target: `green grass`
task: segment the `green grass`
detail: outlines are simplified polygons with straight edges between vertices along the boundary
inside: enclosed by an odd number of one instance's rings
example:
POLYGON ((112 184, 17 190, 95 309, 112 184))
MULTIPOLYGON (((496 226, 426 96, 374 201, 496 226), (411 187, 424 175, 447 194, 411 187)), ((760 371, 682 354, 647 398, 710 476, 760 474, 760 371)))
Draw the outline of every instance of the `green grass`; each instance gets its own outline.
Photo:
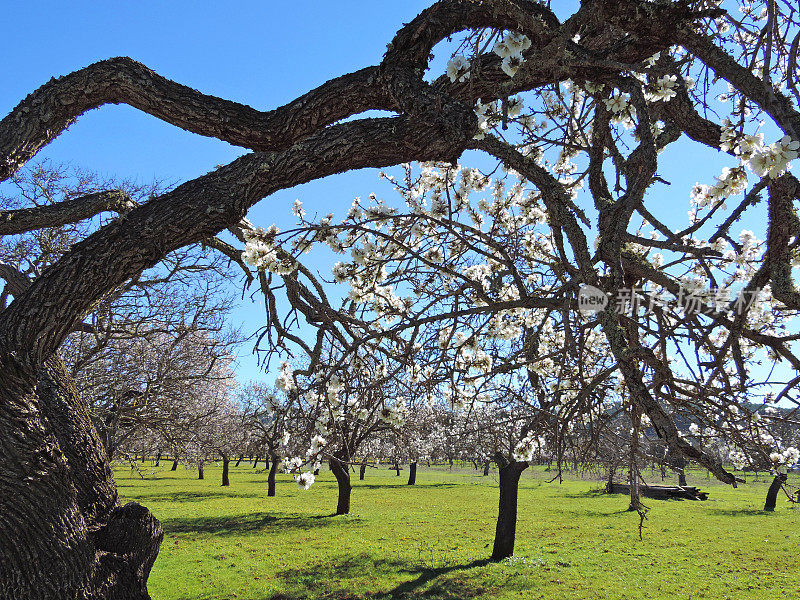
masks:
MULTIPOLYGON (((781 501, 775 514, 761 512, 768 481, 749 483, 734 490, 697 476, 689 481, 712 493, 708 502, 644 500, 651 507, 640 542, 637 515, 625 512, 627 498, 598 493, 599 482, 575 480, 549 484, 541 469, 528 469, 521 483, 515 559, 495 564, 485 562, 491 551, 498 500, 496 473, 484 478, 473 471, 421 470, 415 487, 405 486, 407 471, 397 478, 390 469, 369 470, 364 483, 354 478, 351 515, 333 517, 337 492, 332 475, 325 469, 309 491, 300 491, 288 475, 279 476, 277 498, 266 497, 266 475, 244 466, 231 470, 231 488, 220 487, 220 469, 207 467, 204 482, 182 466, 175 472, 144 466, 145 480, 125 468, 115 471, 121 495, 147 505, 163 524, 166 535, 148 584, 153 600, 202 599, 387 598, 467 599, 471 598, 560 599, 656 599, 773 600, 800 597, 800 511, 781 501)), ((797 476, 789 483, 800 485, 797 476)))

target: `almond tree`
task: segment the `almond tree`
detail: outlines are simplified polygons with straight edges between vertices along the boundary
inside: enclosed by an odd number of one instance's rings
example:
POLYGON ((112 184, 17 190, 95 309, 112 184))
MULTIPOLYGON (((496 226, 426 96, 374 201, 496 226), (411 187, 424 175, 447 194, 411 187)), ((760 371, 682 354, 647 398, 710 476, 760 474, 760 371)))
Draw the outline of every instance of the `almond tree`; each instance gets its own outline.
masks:
POLYGON ((264 452, 269 464, 267 496, 274 497, 276 493, 276 475, 283 457, 289 454, 288 446, 292 432, 296 430, 295 420, 300 418, 296 405, 292 400, 292 396, 271 388, 260 382, 251 382, 241 387, 238 393, 238 402, 244 415, 245 425, 249 433, 250 447, 258 448, 257 452, 264 452))
MULTIPOLYGON (((545 5, 526 0, 440 0, 398 31, 380 64, 341 76, 268 113, 204 94, 168 80, 128 58, 109 59, 43 85, 0 122, 0 178, 9 178, 84 112, 109 103, 125 103, 176 126, 253 150, 241 158, 146 202, 94 231, 33 279, 3 265, 2 277, 15 288, 0 315, 0 587, 4 596, 27 598, 143 598, 162 535, 158 522, 140 505, 119 506, 106 456, 81 399, 60 371, 51 368, 50 388, 36 384, 65 339, 101 299, 181 247, 202 242, 226 249, 213 235, 239 224, 250 206, 276 191, 346 170, 421 161, 456 162, 466 149, 477 149, 499 159, 535 189, 548 232, 547 257, 547 286, 517 278, 519 269, 490 238, 481 242, 501 266, 485 290, 477 273, 464 282, 478 301, 461 310, 511 319, 504 311, 558 310, 581 283, 609 292, 645 282, 678 297, 683 266, 703 270, 715 251, 752 266, 737 283, 751 290, 771 284, 770 301, 795 311, 800 302, 790 271, 798 224, 793 205, 800 185, 786 170, 798 144, 796 10, 783 2, 748 3, 735 19, 714 3, 586 0, 563 22, 545 5), (729 153, 734 167, 697 194, 699 220, 680 230, 669 229, 653 212, 647 191, 657 180, 658 151, 683 134, 697 143, 729 153), (765 243, 755 248, 728 234, 733 221, 753 204, 764 204, 769 217, 765 243), (443 76, 430 82, 423 78, 433 46, 450 36, 463 45, 443 76), (519 105, 513 94, 530 93, 537 131, 529 115, 520 140, 503 134, 519 105), (594 229, 570 192, 586 181, 598 223, 594 229), (729 124, 708 118, 718 111, 716 80, 729 84, 729 124), (644 255, 663 244, 670 265, 654 266, 632 243, 644 247, 644 255), (660 234, 660 241, 638 235, 634 217, 644 217, 660 234), (769 146, 755 137, 759 117, 770 121, 769 146), (371 108, 395 113, 390 117, 347 120, 371 108), (759 181, 742 196, 742 172, 749 168, 759 181), (693 234, 712 221, 715 229, 698 245, 693 234), (722 199, 735 199, 736 207, 725 215, 722 199), (558 91, 566 80, 574 82, 566 96, 558 91), (510 286, 520 295, 496 297, 510 286), (563 158, 542 164, 549 152, 563 158), (710 248, 719 238, 729 246, 710 248)), ((630 396, 634 414, 646 413, 663 441, 730 484, 736 480, 719 461, 681 438, 664 404, 674 400, 701 408, 748 384, 747 365, 763 347, 795 369, 800 365, 773 319, 758 323, 747 311, 730 314, 703 300, 692 316, 625 319, 609 308, 586 320, 554 316, 566 339, 581 331, 599 331, 630 396), (678 334, 709 353, 700 377, 686 377, 654 337, 668 341, 678 334)), ((84 219, 106 209, 93 198, 76 197, 53 208, 21 208, 2 214, 0 235, 84 219)), ((283 274, 296 309, 310 322, 348 325, 347 312, 331 312, 301 266, 283 274)), ((461 227, 448 221, 452 199, 444 190, 433 216, 454 232, 461 227)), ((315 352, 297 333, 273 322, 277 342, 291 341, 315 352)), ((480 344, 469 352, 470 365, 485 368, 491 353, 480 344)), ((375 278, 356 282, 357 299, 369 294, 375 278)), ((278 271, 288 271, 295 263, 276 250, 278 271)), ((262 271, 259 283, 269 289, 269 277, 262 271)))

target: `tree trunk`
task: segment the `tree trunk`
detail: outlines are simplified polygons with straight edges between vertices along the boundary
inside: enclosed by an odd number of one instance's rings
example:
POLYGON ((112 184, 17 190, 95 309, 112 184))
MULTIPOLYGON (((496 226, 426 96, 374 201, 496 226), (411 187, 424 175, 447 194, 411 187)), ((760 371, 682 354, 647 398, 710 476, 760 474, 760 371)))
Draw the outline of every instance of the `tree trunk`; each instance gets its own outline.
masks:
POLYGON ((350 498, 352 489, 348 465, 347 461, 335 455, 330 459, 329 465, 337 481, 338 487, 338 498, 336 512, 336 516, 350 513, 350 498))
POLYGON ((779 474, 775 476, 768 490, 764 510, 772 512, 776 509, 777 497, 782 486, 787 480, 787 474, 779 474))
POLYGON ((256 468, 257 465, 259 461, 260 457, 259 455, 256 455, 252 465, 252 468, 256 468))
POLYGON ((631 436, 629 460, 630 503, 627 511, 639 511, 642 507, 640 496, 639 483, 639 473, 637 461, 637 457, 639 445, 639 435, 641 423, 641 416, 642 412, 641 408, 637 403, 633 403, 631 410, 631 417, 633 425, 631 436))
POLYGON ((396 476, 400 477, 400 467, 399 462, 396 461, 394 465, 394 469, 396 470, 396 476))
POLYGON ((162 452, 160 451, 159 451, 156 458, 155 465, 153 466, 158 467, 162 456, 162 452))
POLYGON ((276 494, 276 475, 279 462, 276 455, 271 457, 271 463, 268 476, 268 497, 274 497, 276 494))
POLYGON ((687 484, 685 472, 686 465, 686 461, 685 457, 680 453, 675 460, 676 465, 675 469, 678 474, 679 482, 679 486, 686 486, 687 484))
POLYGON ((203 481, 204 477, 204 466, 202 462, 198 463, 198 479, 203 481))
POLYGON ((409 474, 408 485, 415 485, 416 480, 417 466, 417 461, 415 461, 410 463, 409 468, 409 474))
POLYGON ((517 515, 517 506, 519 481, 522 473, 528 466, 528 462, 520 462, 514 461, 509 463, 505 459, 497 461, 499 466, 499 484, 500 492, 498 516, 493 551, 491 557, 491 561, 499 561, 513 555, 515 542, 517 515))
POLYGON ((360 465, 359 476, 359 480, 364 480, 365 478, 365 474, 367 466, 365 462, 360 465))
POLYGON ((222 486, 230 486, 229 475, 229 468, 230 458, 226 455, 222 455, 223 461, 222 482, 222 486))
POLYGON ((483 476, 488 476, 490 472, 490 467, 491 461, 487 460, 484 465, 483 474, 483 476))
POLYGON ((239 467, 240 464, 243 458, 240 454, 235 464, 235 467, 239 467))
POLYGON ((172 466, 170 470, 172 471, 176 471, 179 463, 178 459, 174 459, 172 466))
POLYGON ((119 506, 105 447, 93 424, 87 407, 79 396, 62 362, 53 356, 37 367, 31 367, 26 358, 6 350, 4 339, 0 338, 0 598, 35 600, 55 599, 148 600, 146 582, 163 537, 160 524, 145 508, 135 503, 119 506))

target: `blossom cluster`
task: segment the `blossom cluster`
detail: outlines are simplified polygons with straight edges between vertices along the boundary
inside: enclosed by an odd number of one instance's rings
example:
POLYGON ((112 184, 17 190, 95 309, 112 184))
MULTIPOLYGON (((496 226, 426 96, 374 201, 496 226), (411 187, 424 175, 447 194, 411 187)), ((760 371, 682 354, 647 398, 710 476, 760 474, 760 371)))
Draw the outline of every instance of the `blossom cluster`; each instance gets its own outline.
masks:
POLYGON ((791 161, 797 158, 800 147, 800 142, 787 135, 783 136, 780 140, 769 145, 764 145, 764 137, 763 133, 751 134, 745 134, 735 129, 727 118, 722 124, 720 139, 720 147, 723 151, 732 152, 757 175, 761 177, 777 178, 791 168, 791 161))

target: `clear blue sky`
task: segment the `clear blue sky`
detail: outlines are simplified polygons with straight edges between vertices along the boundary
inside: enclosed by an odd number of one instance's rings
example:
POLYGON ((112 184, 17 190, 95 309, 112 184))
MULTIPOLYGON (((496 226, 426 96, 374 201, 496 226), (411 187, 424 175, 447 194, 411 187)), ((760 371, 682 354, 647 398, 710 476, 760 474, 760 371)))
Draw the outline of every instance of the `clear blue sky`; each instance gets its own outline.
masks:
MULTIPOLYGON (((0 100, 0 113, 6 115, 23 97, 54 76, 63 75, 107 57, 124 55, 139 60, 162 75, 211 94, 245 103, 259 109, 273 109, 331 78, 378 62, 395 31, 430 3, 422 0, 363 2, 344 0, 326 2, 305 0, 283 2, 265 1, 223 4, 218 2, 36 2, 15 4, 1 30, 0 51, 4 63, 0 100)), ((37 157, 67 162, 104 175, 148 181, 155 179, 175 183, 191 179, 235 158, 244 151, 219 141, 190 134, 126 106, 106 106, 85 115, 37 157)), ((262 225, 285 220, 293 199, 301 198, 309 212, 345 211, 354 196, 365 195, 379 186, 374 171, 363 171, 316 182, 269 197, 251 211, 251 219, 262 225)), ((660 192, 663 198, 658 215, 685 223, 689 188, 698 180, 710 184, 722 164, 732 164, 694 146, 687 152, 675 152, 660 172, 674 183, 660 192)), ((234 316, 252 331, 263 322, 263 303, 243 303, 234 316)), ((258 376, 258 368, 245 347, 240 360, 239 380, 258 376)), ((749 226, 763 238, 764 225, 756 222, 749 226)), ((575 2, 559 2, 562 11, 575 2)), ((440 56, 436 68, 443 68, 440 56)))
MULTIPOLYGON (((421 0, 365 2, 342 0, 331 2, 304 0, 289 2, 263 0, 259 2, 35 2, 14 4, 0 30, 0 54, 4 62, 0 92, 0 114, 5 115, 25 96, 54 76, 64 75, 96 61, 115 56, 131 56, 162 75, 204 92, 245 103, 259 109, 270 109, 287 102, 335 76, 379 62, 396 29, 429 4, 421 0)), ((84 115, 66 132, 37 155, 37 159, 49 158, 59 162, 68 162, 106 176, 150 181, 156 179, 175 183, 191 179, 235 158, 244 151, 228 144, 188 133, 126 106, 106 106, 84 115)), ((250 213, 255 222, 266 225, 286 218, 293 199, 301 197, 310 213, 317 207, 324 214, 334 205, 347 208, 355 195, 364 195, 376 187, 375 171, 348 174, 282 193, 266 200, 250 213)), ((233 315, 251 330, 263 323, 263 303, 245 304, 233 315)), ((239 370, 241 381, 259 375, 248 348, 243 348, 239 370)))

